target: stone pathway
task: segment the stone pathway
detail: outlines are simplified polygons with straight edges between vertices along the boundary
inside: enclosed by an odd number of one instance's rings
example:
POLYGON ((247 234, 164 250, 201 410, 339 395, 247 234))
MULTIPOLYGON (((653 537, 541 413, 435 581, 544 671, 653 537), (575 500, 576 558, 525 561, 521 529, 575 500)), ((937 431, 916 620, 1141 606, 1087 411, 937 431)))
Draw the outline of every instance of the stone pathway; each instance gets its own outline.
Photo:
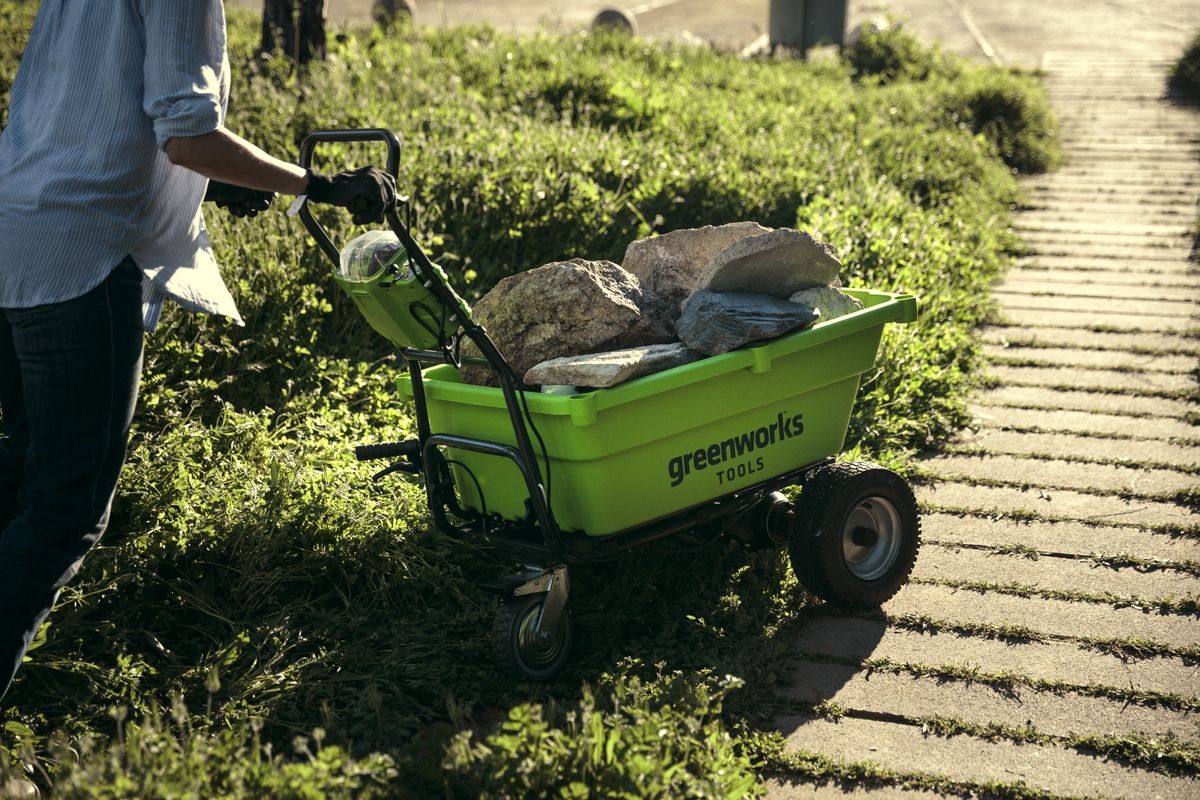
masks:
POLYGON ((1200 348, 1200 266, 1189 259, 1200 194, 1200 115, 1161 100, 1167 61, 1049 53, 1043 61, 1051 96, 1061 118, 1068 164, 1058 172, 1025 182, 1031 206, 1015 219, 1029 252, 996 290, 1000 320, 983 333, 996 385, 974 398, 977 428, 921 464, 935 482, 919 488, 926 540, 911 583, 877 615, 822 611, 809 622, 799 638, 795 681, 788 694, 798 705, 829 702, 843 713, 837 721, 798 713, 777 719, 789 751, 804 760, 879 779, 819 783, 782 775, 771 780, 772 797, 1018 796, 1021 788, 1058 796, 1198 798, 1200 780, 1153 769, 1151 739, 1200 751, 1200 536, 1200 460, 1196 373, 1200 348), (1143 754, 1137 764, 1096 753, 1121 746, 1143 754))

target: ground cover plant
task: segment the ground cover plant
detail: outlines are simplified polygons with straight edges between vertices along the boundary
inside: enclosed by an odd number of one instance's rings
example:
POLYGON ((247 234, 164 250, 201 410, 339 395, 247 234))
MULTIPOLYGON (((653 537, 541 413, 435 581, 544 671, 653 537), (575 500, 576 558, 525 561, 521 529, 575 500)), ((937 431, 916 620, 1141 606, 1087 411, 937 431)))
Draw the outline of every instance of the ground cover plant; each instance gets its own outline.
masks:
MULTIPOLYGON (((495 600, 477 586, 506 568, 471 543, 450 541, 432 529, 418 485, 397 477, 376 485, 350 455, 351 443, 404 437, 412 421, 392 391, 397 361, 333 286, 328 269, 297 223, 277 211, 247 222, 209 213, 213 240, 247 325, 170 312, 148 342, 143 395, 111 529, 43 630, 0 718, 0 777, 27 773, 62 797, 364 797, 385 796, 740 797, 758 790, 746 731, 771 710, 788 663, 788 638, 809 603, 780 553, 751 553, 724 545, 693 555, 654 550, 573 579, 579 637, 574 660, 555 682, 537 687, 496 672, 485 641, 495 600)), ((1015 168, 1042 169, 1053 162, 1052 121, 1036 80, 937 57, 938 69, 885 75, 839 63, 747 62, 703 49, 577 35, 516 38, 485 29, 348 33, 331 42, 331 59, 298 77, 285 63, 256 56, 254 21, 234 15, 230 31, 235 85, 229 125, 274 152, 293 154, 303 133, 316 128, 384 126, 404 137, 400 184, 414 197, 420 238, 468 298, 515 271, 571 256, 619 258, 630 239, 657 231, 744 219, 809 229, 839 249, 848 285, 915 292, 922 297, 922 321, 888 331, 876 370, 865 377, 848 446, 898 465, 907 452, 936 443, 966 419, 962 399, 979 359, 971 329, 988 315, 987 286, 1005 265, 1015 168)), ((0 95, 5 103, 34 8, 0 0, 0 95)), ((339 166, 382 158, 369 149, 329 150, 339 166)), ((349 230, 332 212, 323 218, 343 237, 349 230)))

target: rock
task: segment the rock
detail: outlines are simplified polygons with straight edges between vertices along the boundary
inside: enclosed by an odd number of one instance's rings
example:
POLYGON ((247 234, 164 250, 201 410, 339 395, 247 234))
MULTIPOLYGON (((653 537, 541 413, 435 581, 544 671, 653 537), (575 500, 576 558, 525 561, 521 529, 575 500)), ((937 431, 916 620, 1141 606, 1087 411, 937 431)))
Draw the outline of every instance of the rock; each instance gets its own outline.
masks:
POLYGON ((816 309, 820 312, 820 321, 825 322, 862 309, 863 305, 860 301, 833 287, 815 287, 797 292, 789 298, 789 302, 797 303, 809 306, 816 309))
POLYGON ((681 343, 651 345, 579 356, 558 358, 537 364, 524 374, 525 384, 536 385, 543 384, 601 388, 613 386, 635 378, 662 371, 698 360, 700 356, 681 343))
POLYGON ((622 266, 638 277, 644 291, 662 301, 671 320, 678 317, 684 300, 696 289, 696 282, 707 264, 727 247, 744 238, 771 232, 755 222, 736 222, 723 225, 677 230, 631 243, 625 253, 622 266))
MULTIPOLYGON (((636 277, 612 262, 576 260, 556 262, 504 278, 473 307, 473 319, 484 327, 518 378, 534 365, 552 358, 671 341, 670 323, 653 304, 647 302, 636 277), (647 306, 648 313, 644 314, 641 305, 647 306)), ((496 385, 493 373, 485 368, 464 368, 463 377, 469 383, 496 385)), ((479 352, 469 341, 463 348, 464 355, 479 356, 479 352)))
POLYGON ((708 355, 714 355, 734 349, 750 342, 774 338, 797 328, 812 324, 821 316, 815 308, 761 294, 735 293, 720 293, 702 290, 692 295, 676 325, 676 330, 683 343, 692 349, 708 355))
POLYGON ((765 294, 778 298, 786 298, 805 288, 828 286, 836 282, 841 265, 831 248, 806 233, 792 229, 778 229, 763 234, 740 239, 715 256, 699 277, 695 288, 716 292, 733 292, 765 294))

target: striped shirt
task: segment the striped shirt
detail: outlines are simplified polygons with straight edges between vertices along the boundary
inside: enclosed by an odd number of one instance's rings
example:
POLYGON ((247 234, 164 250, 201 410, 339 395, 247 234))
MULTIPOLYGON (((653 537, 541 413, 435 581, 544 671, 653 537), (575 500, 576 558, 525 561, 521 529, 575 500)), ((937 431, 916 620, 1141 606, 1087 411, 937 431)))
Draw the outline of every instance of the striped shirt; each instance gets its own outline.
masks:
POLYGON ((144 306, 146 327, 154 327, 164 295, 188 308, 240 318, 233 300, 218 273, 200 210, 208 182, 203 176, 170 163, 162 148, 170 138, 208 134, 223 124, 230 83, 222 0, 43 0, 11 90, 8 125, 0 135, 0 307, 23 308, 73 299, 98 286, 124 257, 131 256, 144 272, 144 306))

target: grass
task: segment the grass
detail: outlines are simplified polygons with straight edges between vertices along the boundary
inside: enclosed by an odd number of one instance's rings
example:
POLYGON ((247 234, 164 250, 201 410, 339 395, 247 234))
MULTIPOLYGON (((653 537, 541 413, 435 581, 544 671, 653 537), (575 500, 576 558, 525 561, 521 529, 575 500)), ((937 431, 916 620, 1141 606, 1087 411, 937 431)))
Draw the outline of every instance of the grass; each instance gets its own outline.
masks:
MULTIPOLYGON (((767 709, 793 655, 790 638, 811 600, 797 585, 782 554, 718 547, 694 556, 655 552, 572 577, 579 641, 569 669, 548 685, 531 685, 496 671, 485 640, 496 601, 479 584, 508 569, 474 543, 450 540, 432 528, 419 485, 403 477, 376 484, 350 454, 351 443, 407 436, 414 422, 392 393, 397 362, 328 278, 329 268, 295 221, 273 211, 248 222, 210 213, 211 238, 247 325, 170 311, 148 342, 142 401, 111 527, 43 629, 0 718, 0 777, 28 772, 63 797, 147 796, 580 796, 591 785, 613 796, 730 797, 759 792, 750 740, 736 726, 767 709)), ((402 134, 401 186, 415 198, 421 240, 469 299, 515 271, 571 256, 618 258, 631 240, 657 231, 743 219, 808 229, 839 249, 849 285, 916 292, 923 299, 920 323, 887 331, 877 369, 864 376, 847 447, 890 464, 940 441, 968 419, 963 402, 981 360, 972 329, 988 314, 987 287, 1009 261, 1009 204, 1017 197, 1013 171, 1054 164, 1053 121, 1040 86, 1029 76, 970 66, 939 56, 939 71, 880 80, 837 63, 744 62, 708 50, 592 36, 508 36, 487 28, 349 33, 332 41, 330 60, 301 75, 254 54, 254 20, 231 12, 232 126, 273 153, 294 153, 303 134, 316 128, 384 126, 402 134)), ((7 94, 35 8, 0 0, 0 99, 7 94)), ((329 148, 326 169, 381 160, 370 148, 329 148)), ((326 209, 321 219, 343 240, 347 223, 326 209)))

